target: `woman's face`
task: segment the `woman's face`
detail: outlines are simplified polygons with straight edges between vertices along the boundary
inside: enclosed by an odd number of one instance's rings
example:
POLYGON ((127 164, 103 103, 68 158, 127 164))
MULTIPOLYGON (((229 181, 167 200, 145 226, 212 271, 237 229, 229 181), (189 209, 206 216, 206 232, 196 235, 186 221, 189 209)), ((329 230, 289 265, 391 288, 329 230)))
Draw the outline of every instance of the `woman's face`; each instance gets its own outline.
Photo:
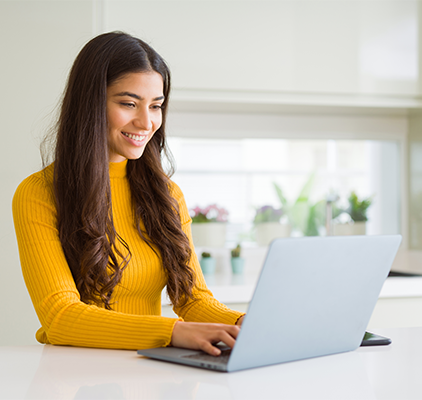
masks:
POLYGON ((163 88, 163 80, 160 74, 156 72, 143 72, 139 73, 131 73, 122 77, 110 85, 107 89, 107 107, 109 158, 110 162, 119 162, 129 159, 137 159, 141 157, 147 144, 162 124, 162 111, 161 107, 164 101, 163 88))

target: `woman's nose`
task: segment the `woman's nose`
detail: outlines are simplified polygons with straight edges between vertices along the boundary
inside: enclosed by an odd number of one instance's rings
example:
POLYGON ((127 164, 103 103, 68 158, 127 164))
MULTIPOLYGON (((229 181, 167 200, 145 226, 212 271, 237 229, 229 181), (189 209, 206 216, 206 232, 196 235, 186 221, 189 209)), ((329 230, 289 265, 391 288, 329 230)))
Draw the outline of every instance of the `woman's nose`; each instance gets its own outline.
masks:
POLYGON ((150 115, 148 110, 140 110, 136 116, 136 117, 133 122, 135 127, 142 130, 147 131, 151 130, 152 126, 152 123, 150 115))

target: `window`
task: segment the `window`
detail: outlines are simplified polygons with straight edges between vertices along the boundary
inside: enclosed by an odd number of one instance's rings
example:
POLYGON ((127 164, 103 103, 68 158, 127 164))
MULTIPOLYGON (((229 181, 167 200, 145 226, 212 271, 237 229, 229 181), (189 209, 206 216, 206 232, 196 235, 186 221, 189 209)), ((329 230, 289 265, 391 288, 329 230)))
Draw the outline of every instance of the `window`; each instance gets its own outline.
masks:
MULTIPOLYGON (((229 224, 227 238, 227 246, 231 246, 240 240, 253 246, 254 240, 252 227, 256 208, 266 205, 271 205, 278 208, 281 204, 274 186, 275 182, 282 190, 284 195, 290 204, 295 201, 308 179, 313 179, 309 200, 311 205, 324 200, 330 195, 338 195, 337 206, 344 209, 347 205, 347 198, 353 190, 361 198, 372 198, 372 204, 368 211, 367 234, 391 234, 400 232, 400 192, 400 142, 392 140, 360 140, 262 139, 256 138, 234 139, 218 139, 169 137, 169 145, 176 161, 177 168, 173 180, 183 189, 189 209, 198 205, 203 207, 215 203, 227 209, 229 213, 229 224)), ((324 224, 319 224, 318 233, 323 236, 326 232, 324 224)), ((292 235, 302 235, 297 230, 292 235)))

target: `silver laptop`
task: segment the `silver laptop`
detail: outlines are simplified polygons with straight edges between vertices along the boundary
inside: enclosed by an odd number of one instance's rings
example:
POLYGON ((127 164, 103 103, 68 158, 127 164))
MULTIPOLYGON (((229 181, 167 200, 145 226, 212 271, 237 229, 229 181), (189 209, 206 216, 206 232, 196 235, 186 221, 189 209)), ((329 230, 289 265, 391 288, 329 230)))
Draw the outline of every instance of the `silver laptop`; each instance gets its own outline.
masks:
POLYGON ((200 351, 169 347, 139 350, 138 354, 156 359, 210 369, 229 372, 354 350, 360 346, 368 323, 401 241, 401 235, 382 236, 359 236, 315 237, 276 239, 271 243, 252 299, 233 350, 226 348, 220 357, 210 356, 200 351))

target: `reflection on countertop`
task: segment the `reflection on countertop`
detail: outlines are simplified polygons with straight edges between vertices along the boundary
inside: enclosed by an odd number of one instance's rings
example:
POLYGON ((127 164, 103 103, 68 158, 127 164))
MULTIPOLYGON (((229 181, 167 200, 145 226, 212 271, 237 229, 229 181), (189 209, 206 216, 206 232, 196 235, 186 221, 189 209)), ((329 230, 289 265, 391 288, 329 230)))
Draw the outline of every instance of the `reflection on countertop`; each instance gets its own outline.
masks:
POLYGON ((231 373, 216 372, 151 360, 137 355, 135 351, 119 350, 108 350, 47 345, 10 347, 0 347, 0 368, 1 372, 0 399, 159 399, 221 399, 322 399, 326 400, 343 398, 356 399, 420 399, 420 377, 422 373, 422 344, 420 340, 422 328, 382 329, 378 333, 392 338, 393 344, 388 346, 360 348, 356 351, 231 373))

